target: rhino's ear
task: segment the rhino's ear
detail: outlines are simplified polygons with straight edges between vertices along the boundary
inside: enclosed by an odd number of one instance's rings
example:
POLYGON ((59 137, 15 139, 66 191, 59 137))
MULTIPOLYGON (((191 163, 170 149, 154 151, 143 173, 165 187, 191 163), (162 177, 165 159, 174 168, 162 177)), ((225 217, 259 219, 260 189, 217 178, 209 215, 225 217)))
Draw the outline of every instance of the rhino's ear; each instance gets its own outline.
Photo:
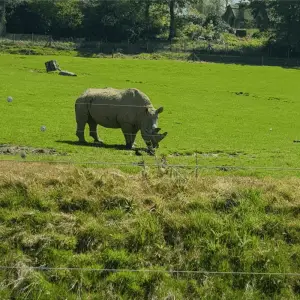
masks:
POLYGON ((164 108, 163 107, 159 107, 156 111, 156 114, 159 114, 163 112, 164 108))

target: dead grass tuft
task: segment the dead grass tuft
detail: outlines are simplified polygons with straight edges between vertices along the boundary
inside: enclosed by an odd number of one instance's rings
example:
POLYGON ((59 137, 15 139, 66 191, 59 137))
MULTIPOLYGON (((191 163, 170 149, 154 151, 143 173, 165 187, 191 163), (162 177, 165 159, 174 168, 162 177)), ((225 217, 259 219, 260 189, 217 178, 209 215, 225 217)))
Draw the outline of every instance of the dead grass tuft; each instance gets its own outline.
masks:
POLYGON ((82 168, 68 165, 58 165, 35 163, 25 165, 15 162, 0 162, 0 239, 5 242, 0 244, 0 254, 4 265, 19 266, 19 270, 8 270, 0 274, 0 296, 24 299, 40 298, 41 292, 51 298, 63 297, 73 299, 79 292, 88 296, 109 295, 109 299, 122 298, 127 299, 127 295, 137 295, 137 299, 164 298, 171 292, 179 298, 217 298, 222 294, 229 298, 242 298, 246 295, 257 295, 253 299, 272 298, 275 294, 292 298, 300 285, 294 278, 275 279, 265 275, 258 280, 250 277, 211 277, 198 274, 190 278, 181 275, 163 275, 159 282, 150 274, 85 273, 66 271, 44 273, 27 269, 33 265, 41 265, 61 267, 95 267, 154 268, 222 271, 295 272, 300 268, 299 249, 300 178, 259 178, 248 176, 198 176, 190 175, 147 172, 132 175, 113 169, 82 168))

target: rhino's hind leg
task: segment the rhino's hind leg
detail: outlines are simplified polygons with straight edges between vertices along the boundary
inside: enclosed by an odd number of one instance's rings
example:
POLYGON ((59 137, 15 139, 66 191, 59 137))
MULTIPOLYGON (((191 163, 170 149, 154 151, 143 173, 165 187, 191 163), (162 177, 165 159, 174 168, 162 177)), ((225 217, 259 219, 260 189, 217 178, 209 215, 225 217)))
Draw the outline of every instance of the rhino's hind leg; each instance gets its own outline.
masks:
POLYGON ((136 137, 137 133, 138 129, 137 131, 133 126, 126 124, 128 125, 122 126, 122 131, 125 138, 126 144, 126 149, 130 149, 129 150, 134 148, 134 144, 136 137))
POLYGON ((77 126, 76 135, 78 138, 80 143, 86 143, 85 139, 84 134, 85 127, 88 120, 88 110, 81 98, 77 99, 75 106, 75 113, 77 126))
POLYGON ((84 133, 86 122, 77 122, 77 126, 76 135, 78 138, 80 143, 86 143, 84 135, 84 133))
POLYGON ((99 143, 103 144, 103 141, 100 139, 99 138, 97 131, 97 124, 90 116, 88 120, 88 121, 90 133, 90 136, 93 138, 95 143, 99 143))

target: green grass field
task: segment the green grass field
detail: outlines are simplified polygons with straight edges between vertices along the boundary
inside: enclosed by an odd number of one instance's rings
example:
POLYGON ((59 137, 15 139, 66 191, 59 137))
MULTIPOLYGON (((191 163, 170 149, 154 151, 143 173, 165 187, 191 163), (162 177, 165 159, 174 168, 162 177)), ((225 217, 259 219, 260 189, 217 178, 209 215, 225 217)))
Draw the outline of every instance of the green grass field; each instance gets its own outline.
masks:
MULTIPOLYGON (((35 163, 24 164, 7 160, 22 160, 21 155, 0 154, 0 266, 10 267, 0 270, 0 299, 9 299, 142 299, 299 299, 300 283, 298 274, 300 266, 299 203, 300 196, 298 172, 244 171, 198 171, 209 176, 191 176, 183 171, 146 168, 141 172, 133 174, 134 167, 122 168, 130 173, 121 172, 115 164, 107 169, 35 163), (35 270, 31 268, 41 266, 57 268, 134 269, 140 272, 122 272, 75 270, 35 270), (183 273, 170 273, 169 270, 227 272, 231 274, 183 273), (286 178, 270 178, 270 174, 290 175, 286 178), (246 274, 233 274, 229 272, 250 272, 246 274)), ((133 152, 106 148, 76 146, 74 104, 75 100, 86 88, 110 86, 120 88, 137 87, 150 96, 155 107, 164 106, 165 110, 160 116, 159 126, 170 133, 157 151, 158 159, 165 154, 169 163, 195 165, 195 151, 200 166, 245 166, 295 168, 300 167, 299 150, 300 144, 292 141, 300 139, 298 112, 300 108, 298 96, 300 90, 298 70, 280 68, 126 59, 92 59, 61 56, 56 57, 38 56, 0 55, 0 129, 0 151, 6 144, 40 148, 54 148, 60 152, 66 152, 67 156, 34 154, 29 152, 25 160, 123 163, 141 161, 133 152), (79 77, 64 77, 44 72, 44 61, 57 58, 62 68, 77 73, 79 77), (13 96, 13 102, 7 103, 7 96, 13 96), (39 130, 44 124, 46 132, 39 130)), ((121 131, 99 128, 99 135, 109 145, 124 143, 121 131)), ((156 158, 144 155, 147 164, 154 163, 156 158)), ((137 146, 145 146, 139 134, 137 146)))
MULTIPOLYGON (((300 90, 299 80, 300 74, 298 70, 275 67, 259 67, 166 61, 154 61, 127 59, 93 59, 70 57, 24 56, 2 54, 0 58, 1 69, 0 76, 1 144, 23 145, 37 147, 50 147, 63 152, 67 152, 68 156, 58 157, 38 156, 28 153, 27 160, 55 160, 125 162, 139 161, 134 152, 73 145, 77 138, 75 134, 76 127, 74 111, 74 100, 87 88, 109 86, 119 88, 135 87, 140 89, 150 97, 155 107, 164 106, 165 110, 160 116, 159 124, 163 131, 168 131, 169 135, 161 144, 157 156, 169 154, 168 163, 185 164, 195 164, 195 157, 191 155, 196 151, 200 153, 198 160, 199 165, 260 166, 294 168, 300 166, 300 144, 292 142, 300 137, 300 121, 298 117, 300 108, 298 97, 300 90), (53 58, 57 60, 62 68, 77 73, 79 77, 67 77, 45 73, 44 62, 53 58), (5 101, 10 94, 14 99, 12 103, 5 101), (39 131, 42 125, 46 126, 46 132, 39 131)), ((124 139, 120 130, 99 128, 99 135, 108 144, 124 144, 124 139)), ((15 156, 1 155, 1 159, 20 159, 19 155, 15 156)), ((144 143, 139 135, 137 140, 138 146, 144 147, 144 143)), ((154 158, 146 156, 145 160, 149 163, 154 162, 154 158)))

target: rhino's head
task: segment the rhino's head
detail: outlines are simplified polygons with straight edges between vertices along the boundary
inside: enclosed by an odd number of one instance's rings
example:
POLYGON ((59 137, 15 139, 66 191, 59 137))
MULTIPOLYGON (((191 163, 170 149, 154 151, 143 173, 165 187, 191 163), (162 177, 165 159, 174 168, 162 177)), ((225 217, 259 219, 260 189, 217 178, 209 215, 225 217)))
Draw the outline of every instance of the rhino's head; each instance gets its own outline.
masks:
POLYGON ((147 108, 145 114, 141 123, 141 132, 142 136, 146 143, 148 147, 158 148, 159 146, 159 142, 165 138, 167 134, 167 132, 166 132, 162 134, 159 133, 160 129, 159 127, 158 129, 158 115, 163 112, 163 107, 161 107, 156 110, 151 108, 147 108))

